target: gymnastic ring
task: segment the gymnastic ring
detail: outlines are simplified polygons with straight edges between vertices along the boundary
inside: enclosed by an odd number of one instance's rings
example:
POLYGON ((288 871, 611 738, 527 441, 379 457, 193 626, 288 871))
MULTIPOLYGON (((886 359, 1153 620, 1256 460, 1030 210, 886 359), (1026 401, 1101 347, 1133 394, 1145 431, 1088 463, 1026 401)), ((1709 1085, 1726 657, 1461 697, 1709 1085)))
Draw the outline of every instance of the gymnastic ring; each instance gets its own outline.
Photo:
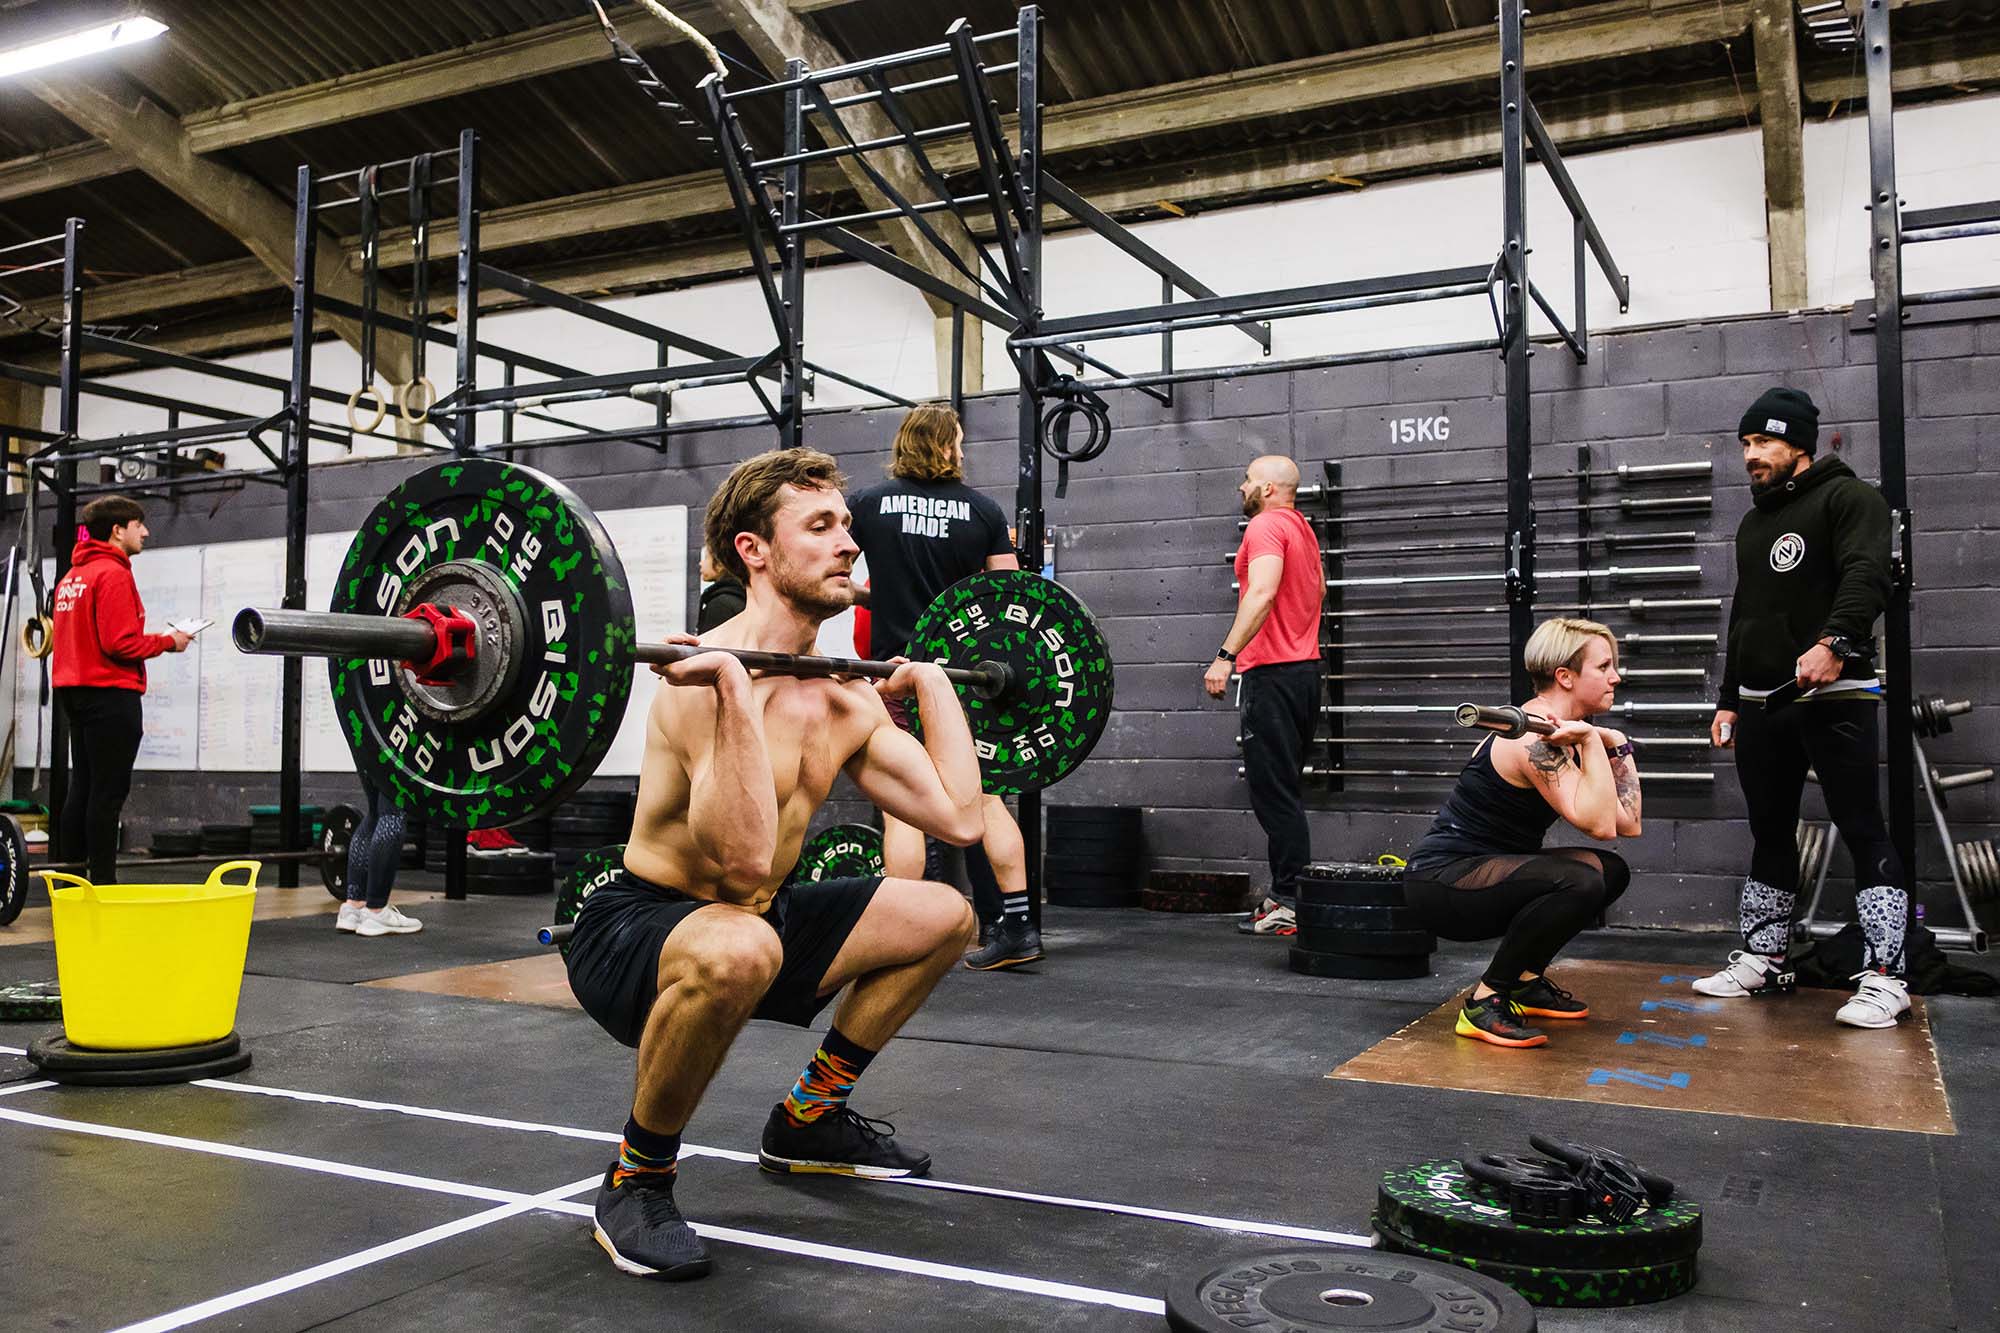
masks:
POLYGON ((430 410, 436 400, 436 388, 427 377, 419 377, 400 386, 397 391, 397 405, 405 421, 412 425, 422 425, 427 421, 430 410), (413 408, 412 403, 421 397, 421 406, 413 408))
POLYGON ((352 392, 347 399, 347 419, 352 432, 358 434, 373 434, 387 414, 388 404, 377 387, 371 383, 361 386, 352 392), (364 396, 373 397, 375 404, 375 414, 364 427, 359 420, 358 406, 364 396))
POLYGON ((36 615, 28 618, 21 627, 20 640, 23 653, 30 658, 39 660, 48 656, 53 646, 52 622, 48 616, 36 615))

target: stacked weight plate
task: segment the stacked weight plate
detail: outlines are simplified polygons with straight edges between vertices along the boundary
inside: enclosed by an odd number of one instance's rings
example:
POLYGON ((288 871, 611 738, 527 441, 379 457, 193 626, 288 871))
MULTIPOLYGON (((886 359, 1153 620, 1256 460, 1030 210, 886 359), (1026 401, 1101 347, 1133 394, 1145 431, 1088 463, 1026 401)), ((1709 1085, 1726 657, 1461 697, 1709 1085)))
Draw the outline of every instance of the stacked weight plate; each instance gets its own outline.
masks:
MULTIPOLYGON (((255 852, 274 851, 281 849, 281 807, 277 805, 255 805, 250 807, 251 850, 255 852)), ((316 828, 323 816, 322 806, 314 805, 301 805, 300 810, 301 825, 309 841, 316 837, 316 828)))
POLYGON ((546 852, 521 851, 501 853, 468 852, 466 889, 468 893, 516 895, 534 895, 553 894, 555 885, 554 856, 546 852))
POLYGON ((1043 880, 1049 904, 1069 907, 1118 908, 1136 906, 1139 899, 1139 874, 1144 848, 1140 809, 1133 807, 1048 806, 1043 880))
POLYGON ((1140 905, 1148 910, 1165 912, 1230 914, 1243 912, 1249 892, 1249 875, 1241 872, 1191 872, 1155 870, 1149 875, 1146 887, 1141 891, 1140 905))
POLYGON ((199 852, 203 855, 234 855, 247 853, 252 850, 252 826, 248 824, 202 824, 200 828, 200 839, 199 852))
POLYGON ((1562 1227, 1516 1223, 1505 1203, 1486 1187, 1470 1180, 1460 1161, 1434 1160, 1386 1172, 1379 1189, 1374 1225, 1390 1250, 1456 1264, 1509 1284, 1535 1305, 1609 1308, 1655 1302, 1684 1293, 1695 1285, 1702 1227, 1700 1206, 1678 1197, 1656 1208, 1643 1206, 1623 1225, 1583 1219, 1562 1227))
POLYGON ((151 855, 159 857, 178 857, 199 855, 202 849, 202 834, 196 830, 161 830, 154 834, 149 850, 151 855))
POLYGON ((1401 868, 1364 863, 1313 863, 1299 879, 1296 934, 1288 960, 1293 971, 1313 976, 1375 979, 1405 979, 1428 976, 1435 940, 1404 900, 1401 868))
POLYGON ((625 842, 630 834, 636 796, 631 790, 593 788, 572 793, 548 819, 547 845, 554 858, 554 868, 557 877, 566 876, 585 853, 598 847, 625 842))

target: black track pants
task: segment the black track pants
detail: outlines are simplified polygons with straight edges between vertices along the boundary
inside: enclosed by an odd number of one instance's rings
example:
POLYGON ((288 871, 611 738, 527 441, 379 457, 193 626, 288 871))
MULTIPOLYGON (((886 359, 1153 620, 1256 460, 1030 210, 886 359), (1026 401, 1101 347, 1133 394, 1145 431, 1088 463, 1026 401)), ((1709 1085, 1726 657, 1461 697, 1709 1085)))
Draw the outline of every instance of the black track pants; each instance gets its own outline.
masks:
POLYGON ((1287 903, 1295 900, 1297 878, 1311 858, 1309 830, 1301 796, 1301 768, 1315 732, 1321 695, 1322 663, 1317 660, 1252 667, 1242 673, 1240 693, 1242 752, 1252 810, 1266 834, 1271 875, 1271 896, 1287 903))
POLYGON ((94 884, 115 883, 120 815, 131 786, 132 772, 143 734, 141 693, 116 687, 71 686, 52 691, 70 729, 71 768, 68 788, 58 824, 59 855, 68 860, 88 860, 87 878, 94 884))
POLYGON ((1754 844, 1750 878, 1786 893, 1795 893, 1798 866, 1797 825, 1807 767, 1817 774, 1827 810, 1852 858, 1857 890, 1882 885, 1905 890, 1904 867, 1887 831, 1878 795, 1878 705, 1871 697, 1847 701, 1817 699, 1792 703, 1770 713, 1751 703, 1739 712, 1734 753, 1754 844))

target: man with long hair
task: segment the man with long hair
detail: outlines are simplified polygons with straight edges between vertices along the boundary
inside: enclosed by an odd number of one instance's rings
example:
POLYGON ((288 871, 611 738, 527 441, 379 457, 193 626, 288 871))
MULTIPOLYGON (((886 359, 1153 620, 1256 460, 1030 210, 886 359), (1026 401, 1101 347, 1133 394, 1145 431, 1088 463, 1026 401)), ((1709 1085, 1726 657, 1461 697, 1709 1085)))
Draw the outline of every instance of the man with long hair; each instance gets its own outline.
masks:
MULTIPOLYGON (((908 412, 896 433, 886 480, 853 495, 854 537, 867 557, 870 575, 871 653, 878 658, 903 655, 920 613, 945 589, 977 572, 1020 568, 999 504, 964 483, 963 426, 953 408, 922 404, 908 412)), ((1000 797, 988 795, 981 800, 985 831, 978 846, 966 848, 965 861, 985 939, 965 960, 967 967, 985 971, 1035 962, 1042 954, 1040 935, 1031 920, 1024 841, 1017 823, 1000 797)), ((884 864, 894 874, 919 875, 927 863, 923 835, 884 812, 884 864)), ((909 725, 908 713, 892 703, 889 711, 900 725, 909 725)))
MULTIPOLYGON (((639 1055, 635 1095, 621 1146, 595 1202, 595 1238, 622 1271, 673 1280, 709 1272, 708 1252, 672 1198, 681 1134, 741 1028, 753 1016, 806 1027, 837 992, 848 989, 817 1052, 765 1123, 758 1163, 768 1171, 900 1177, 927 1173, 929 1156, 896 1142, 893 1126, 857 1114, 847 1104, 857 1079, 961 955, 974 931, 973 913, 952 886, 908 878, 870 876, 785 885, 813 816, 841 772, 882 809, 930 834, 962 846, 981 835, 979 766, 953 685, 936 664, 905 663, 883 682, 752 675, 736 655, 708 651, 653 670, 666 681, 650 706, 635 817, 620 876, 591 894, 578 915, 566 960, 571 988, 587 1014, 639 1055), (916 697, 927 720, 922 744, 892 724, 883 703, 916 697)), ((705 520, 708 550, 747 587, 746 609, 702 639, 676 634, 672 642, 809 655, 821 624, 852 604, 853 541, 836 461, 821 452, 794 448, 761 454, 736 467, 711 500, 705 520)))

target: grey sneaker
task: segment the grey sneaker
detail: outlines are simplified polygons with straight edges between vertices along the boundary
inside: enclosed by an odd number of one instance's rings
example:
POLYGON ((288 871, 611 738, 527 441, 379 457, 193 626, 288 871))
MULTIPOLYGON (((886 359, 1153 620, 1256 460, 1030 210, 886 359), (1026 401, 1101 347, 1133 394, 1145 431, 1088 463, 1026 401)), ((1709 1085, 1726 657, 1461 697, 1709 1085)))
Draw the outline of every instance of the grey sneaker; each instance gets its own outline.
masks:
POLYGON ((1004 920, 991 928, 982 946, 964 957, 964 965, 973 970, 991 970, 1022 965, 1039 961, 1042 956, 1041 938, 1038 930, 1025 923, 1014 927, 1004 920))
POLYGON ((686 1280, 708 1275, 713 1264, 702 1242, 679 1211, 673 1197, 674 1174, 662 1172, 634 1172, 615 1186, 616 1162, 608 1170, 595 1202, 593 1237, 622 1272, 671 1280, 686 1280))
POLYGON ((1296 915, 1294 909, 1267 896, 1259 906, 1237 924, 1237 932, 1246 934, 1259 935, 1292 936, 1297 934, 1296 915))

